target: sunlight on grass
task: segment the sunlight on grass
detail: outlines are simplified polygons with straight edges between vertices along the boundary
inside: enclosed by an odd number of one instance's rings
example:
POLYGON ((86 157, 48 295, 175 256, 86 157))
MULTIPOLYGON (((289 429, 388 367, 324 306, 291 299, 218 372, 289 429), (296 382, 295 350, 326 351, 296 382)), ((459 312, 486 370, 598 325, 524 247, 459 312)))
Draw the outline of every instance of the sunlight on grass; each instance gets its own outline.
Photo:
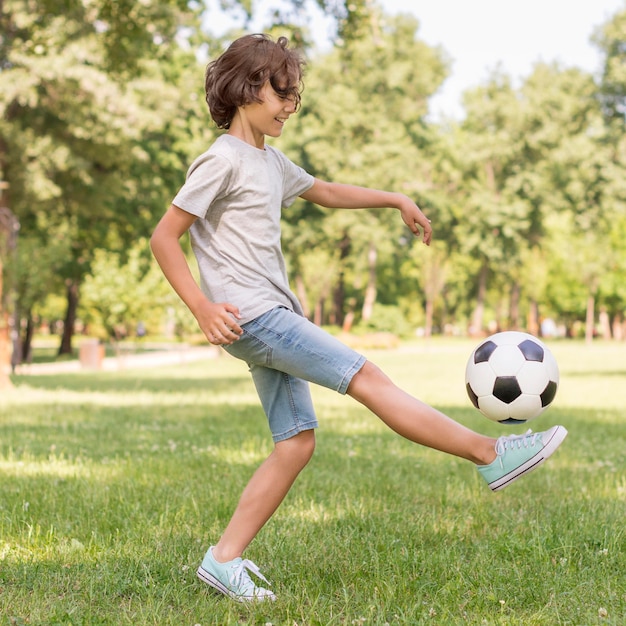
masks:
POLYGON ((259 464, 268 456, 271 451, 271 447, 267 442, 263 443, 255 440, 250 442, 249 440, 242 443, 245 444, 237 448, 225 446, 209 446, 206 451, 210 453, 211 460, 215 463, 219 461, 227 466, 241 464, 246 465, 250 464, 255 465, 259 464))
MULTIPOLYGON (((626 403, 625 346, 554 341, 553 350, 561 367, 562 383, 554 407, 529 426, 536 430, 561 421, 571 431, 563 446, 544 467, 500 494, 491 494, 470 463, 410 443, 395 435, 353 400, 314 386, 312 391, 320 422, 315 455, 277 512, 250 547, 249 557, 261 566, 280 598, 270 606, 240 606, 214 595, 197 581, 194 571, 206 548, 218 539, 248 479, 274 446, 246 366, 230 358, 146 370, 14 377, 16 388, 0 397, 0 625, 39 624, 121 626, 164 626, 184 624, 297 624, 305 626, 440 624, 483 624, 509 626, 598 623, 621 626, 626 615, 626 458, 624 454, 624 407, 626 403)), ((434 340, 367 354, 402 387, 477 430, 488 433, 518 432, 487 421, 469 403, 463 383, 465 361, 475 344, 467 340, 434 340)))
POLYGON ((120 392, 113 390, 104 392, 90 391, 75 391, 60 389, 44 390, 22 386, 18 390, 14 390, 4 393, 0 401, 0 407, 25 407, 31 405, 44 405, 57 402, 61 393, 63 405, 70 406, 76 406, 85 405, 87 399, 89 404, 105 407, 137 407, 195 405, 208 405, 239 404, 243 401, 253 404, 257 403, 258 399, 253 389, 245 393, 238 393, 234 396, 231 390, 216 392, 211 390, 180 393, 173 391, 161 394, 150 391, 137 390, 120 392))
POLYGON ((100 466, 95 470, 93 466, 80 463, 75 463, 62 459, 51 458, 46 461, 31 459, 27 460, 23 459, 12 459, 10 453, 8 459, 4 460, 0 459, 0 471, 7 476, 54 476, 62 478, 72 477, 70 478, 86 477, 93 478, 97 476, 100 478, 109 471, 114 474, 118 471, 112 467, 104 468, 100 466))

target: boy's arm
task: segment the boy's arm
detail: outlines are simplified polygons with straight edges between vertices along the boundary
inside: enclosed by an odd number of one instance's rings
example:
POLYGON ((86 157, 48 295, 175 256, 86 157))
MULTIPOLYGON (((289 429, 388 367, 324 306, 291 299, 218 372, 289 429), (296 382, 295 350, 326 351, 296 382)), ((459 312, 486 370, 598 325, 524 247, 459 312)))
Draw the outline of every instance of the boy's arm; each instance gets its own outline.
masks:
POLYGON ((328 208, 347 208, 351 209, 380 208, 390 207, 400 210, 402 219, 415 235, 419 235, 421 230, 423 234, 423 242, 429 246, 432 236, 432 229, 430 222, 415 203, 407 196, 403 194, 338 183, 332 183, 315 179, 313 186, 300 196, 304 199, 328 208))
POLYGON ((197 218, 172 204, 156 227, 150 241, 152 251, 166 278, 197 320, 200 327, 210 342, 216 345, 229 344, 238 339, 242 331, 235 320, 240 317, 238 308, 232 304, 224 303, 216 304, 208 300, 194 279, 180 244, 180 238, 190 227, 197 218))

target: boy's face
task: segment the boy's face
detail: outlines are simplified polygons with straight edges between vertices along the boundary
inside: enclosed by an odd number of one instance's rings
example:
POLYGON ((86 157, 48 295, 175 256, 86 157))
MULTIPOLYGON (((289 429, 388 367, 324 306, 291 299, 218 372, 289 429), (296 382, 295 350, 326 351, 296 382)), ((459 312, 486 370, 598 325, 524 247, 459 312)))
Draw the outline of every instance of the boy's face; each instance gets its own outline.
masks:
POLYGON ((285 123, 291 114, 296 113, 296 104, 293 96, 281 96, 275 92, 268 80, 259 92, 259 96, 262 102, 254 102, 241 107, 243 116, 247 122, 256 137, 263 136, 277 137, 281 135, 285 123))

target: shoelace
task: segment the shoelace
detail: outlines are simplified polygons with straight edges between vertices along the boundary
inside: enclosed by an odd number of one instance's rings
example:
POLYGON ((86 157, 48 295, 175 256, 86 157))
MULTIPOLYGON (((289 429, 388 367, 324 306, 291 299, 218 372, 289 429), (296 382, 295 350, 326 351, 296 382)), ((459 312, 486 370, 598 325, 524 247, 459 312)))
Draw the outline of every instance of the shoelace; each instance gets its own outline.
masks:
POLYGON ((532 430, 530 428, 524 435, 518 435, 502 436, 497 440, 495 448, 496 454, 500 457, 506 452, 507 448, 514 449, 516 446, 519 450, 523 447, 534 447, 536 439, 540 433, 536 433, 532 434, 532 430))
POLYGON ((262 575, 257 565, 248 559, 244 559, 233 568, 233 576, 231 580, 234 584, 236 582, 238 586, 242 586, 256 588, 247 571, 251 572, 269 585, 269 581, 262 575))

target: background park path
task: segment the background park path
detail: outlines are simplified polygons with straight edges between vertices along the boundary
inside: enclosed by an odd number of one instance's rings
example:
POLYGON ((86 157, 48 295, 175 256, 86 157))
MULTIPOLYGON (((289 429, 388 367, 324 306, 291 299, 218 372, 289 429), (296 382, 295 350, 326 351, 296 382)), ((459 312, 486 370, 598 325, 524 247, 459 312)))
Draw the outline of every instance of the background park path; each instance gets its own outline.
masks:
POLYGON ((100 359, 96 357, 80 358, 55 362, 24 364, 17 366, 15 373, 21 375, 35 375, 69 373, 84 371, 117 371, 136 368, 142 368, 172 364, 173 365, 187 363, 207 359, 212 359, 220 356, 221 349, 215 346, 166 345, 149 347, 139 352, 124 350, 120 351, 119 355, 107 356, 100 359))

